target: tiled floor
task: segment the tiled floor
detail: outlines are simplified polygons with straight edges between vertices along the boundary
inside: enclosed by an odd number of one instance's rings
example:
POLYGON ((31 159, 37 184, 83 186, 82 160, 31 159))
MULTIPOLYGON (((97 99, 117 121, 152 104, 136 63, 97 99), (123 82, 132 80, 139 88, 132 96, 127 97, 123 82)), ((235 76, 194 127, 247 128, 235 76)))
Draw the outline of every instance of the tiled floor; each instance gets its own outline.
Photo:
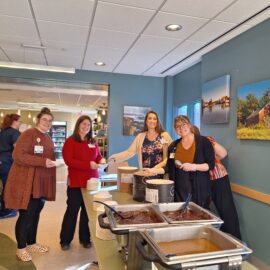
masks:
MULTIPOLYGON (((59 237, 62 220, 65 211, 66 203, 66 171, 64 165, 57 170, 57 197, 56 202, 46 202, 45 206, 41 213, 41 218, 39 224, 37 241, 50 247, 49 253, 45 254, 33 254, 33 262, 35 265, 37 270, 78 270, 83 270, 88 269, 90 264, 95 258, 94 248, 88 249, 84 249, 79 243, 77 230, 71 245, 71 249, 67 251, 62 251, 59 244, 59 237)), ((0 232, 15 240, 14 229, 17 217, 0 220, 0 232)), ((17 259, 14 253, 14 260, 18 260, 17 259)), ((1 261, 0 263, 0 270, 1 268, 1 261)))

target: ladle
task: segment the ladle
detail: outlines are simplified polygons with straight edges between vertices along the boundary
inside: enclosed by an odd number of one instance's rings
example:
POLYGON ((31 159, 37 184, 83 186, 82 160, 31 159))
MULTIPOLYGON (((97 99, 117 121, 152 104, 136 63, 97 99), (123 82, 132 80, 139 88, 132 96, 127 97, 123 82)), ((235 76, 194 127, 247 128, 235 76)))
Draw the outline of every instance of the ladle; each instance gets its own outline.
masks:
POLYGON ((102 204, 108 208, 113 212, 119 216, 119 217, 123 219, 127 219, 133 216, 131 213, 125 213, 126 215, 124 216, 117 211, 112 207, 105 203, 100 201, 92 201, 94 202, 102 204))
POLYGON ((192 197, 192 195, 193 194, 189 193, 184 204, 183 208, 182 209, 182 213, 183 213, 187 212, 188 206, 190 201, 192 197))

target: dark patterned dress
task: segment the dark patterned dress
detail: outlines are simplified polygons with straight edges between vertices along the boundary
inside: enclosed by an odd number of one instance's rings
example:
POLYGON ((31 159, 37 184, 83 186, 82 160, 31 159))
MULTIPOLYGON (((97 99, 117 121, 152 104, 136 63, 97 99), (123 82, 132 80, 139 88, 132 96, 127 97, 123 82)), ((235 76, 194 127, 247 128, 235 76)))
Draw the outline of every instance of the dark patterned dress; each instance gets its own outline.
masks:
POLYGON ((161 137, 162 136, 158 135, 155 140, 151 141, 147 138, 147 135, 145 138, 142 147, 142 162, 143 168, 152 168, 154 167, 163 160, 163 146, 161 142, 161 137))

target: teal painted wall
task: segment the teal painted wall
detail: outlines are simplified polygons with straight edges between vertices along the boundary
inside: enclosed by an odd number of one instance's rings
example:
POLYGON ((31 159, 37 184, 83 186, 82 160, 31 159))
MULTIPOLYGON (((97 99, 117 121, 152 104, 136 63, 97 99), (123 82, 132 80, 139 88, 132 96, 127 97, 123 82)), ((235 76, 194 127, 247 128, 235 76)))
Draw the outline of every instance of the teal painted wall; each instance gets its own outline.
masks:
MULTIPOLYGON (((229 171, 231 181, 250 188, 266 193, 270 194, 269 173, 268 167, 270 164, 270 141, 240 140, 236 139, 237 115, 237 89, 243 85, 269 79, 270 77, 270 20, 268 20, 253 28, 216 49, 203 56, 201 63, 196 65, 174 77, 174 83, 175 105, 183 103, 191 100, 200 98, 202 85, 205 82, 227 74, 231 75, 231 96, 230 119, 229 124, 203 125, 202 123, 201 130, 202 134, 211 134, 229 150, 229 155, 225 163, 229 171)), ((234 195, 235 201, 238 211, 243 239, 254 251, 254 255, 265 264, 270 265, 269 249, 270 237, 270 206, 239 195, 234 195)))
MULTIPOLYGON (((134 138, 133 136, 122 136, 123 114, 123 105, 140 106, 151 106, 159 115, 162 123, 166 114, 164 109, 165 89, 165 79, 163 78, 141 76, 117 74, 101 72, 96 72, 77 70, 74 75, 45 72, 36 72, 24 70, 16 70, 0 69, 0 76, 4 76, 30 78, 38 78, 85 82, 98 83, 105 83, 110 85, 109 110, 109 153, 112 154, 126 149, 130 144, 134 138)), ((130 160, 132 165, 136 165, 136 157, 130 160)))

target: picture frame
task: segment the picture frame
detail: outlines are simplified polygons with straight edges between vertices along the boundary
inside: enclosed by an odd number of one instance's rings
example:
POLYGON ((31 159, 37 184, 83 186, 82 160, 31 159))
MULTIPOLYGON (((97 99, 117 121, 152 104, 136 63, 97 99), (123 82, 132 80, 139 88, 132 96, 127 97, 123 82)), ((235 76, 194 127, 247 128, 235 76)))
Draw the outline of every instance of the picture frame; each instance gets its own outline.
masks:
POLYGON ((237 138, 245 140, 270 140, 270 79, 246 85, 239 87, 237 94, 237 138))
POLYGON ((123 135, 126 136, 135 136, 139 133, 143 131, 145 115, 148 114, 146 113, 152 110, 152 108, 151 107, 137 106, 124 106, 123 111, 123 135))
POLYGON ((230 75, 225 75, 220 77, 213 80, 207 82, 203 84, 202 93, 202 105, 201 103, 202 110, 202 114, 201 119, 203 124, 210 124, 227 123, 229 122, 230 102, 230 75))

